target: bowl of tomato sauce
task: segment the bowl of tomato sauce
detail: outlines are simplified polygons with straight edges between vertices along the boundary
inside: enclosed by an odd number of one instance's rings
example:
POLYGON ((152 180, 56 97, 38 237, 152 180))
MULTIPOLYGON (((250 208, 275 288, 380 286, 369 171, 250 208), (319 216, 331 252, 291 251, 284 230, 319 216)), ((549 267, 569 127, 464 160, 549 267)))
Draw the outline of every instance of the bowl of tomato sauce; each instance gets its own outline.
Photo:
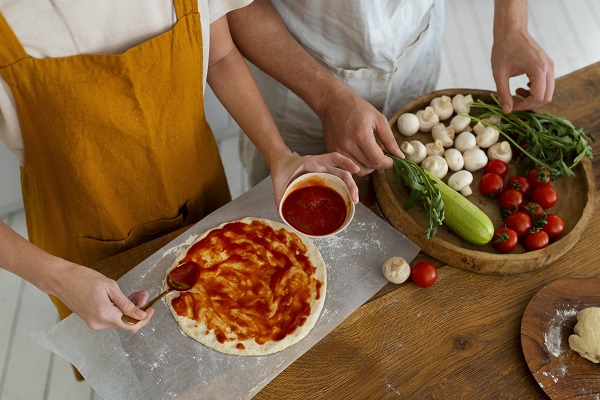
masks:
POLYGON ((282 220, 294 230, 306 236, 318 238, 334 235, 343 230, 352 220, 355 210, 355 206, 348 188, 342 179, 334 175, 325 173, 306 173, 293 180, 286 189, 279 206, 279 213, 282 220))

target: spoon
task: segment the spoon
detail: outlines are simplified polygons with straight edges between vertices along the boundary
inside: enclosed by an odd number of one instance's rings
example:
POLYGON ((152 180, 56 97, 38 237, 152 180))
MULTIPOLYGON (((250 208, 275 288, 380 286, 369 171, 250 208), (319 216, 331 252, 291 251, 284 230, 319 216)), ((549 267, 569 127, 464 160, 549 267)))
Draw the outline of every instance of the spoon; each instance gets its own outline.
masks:
MULTIPOLYGON (((199 268, 198 264, 192 261, 185 261, 180 264, 167 275, 166 281, 168 288, 143 306, 139 308, 144 311, 151 307, 160 299, 171 291, 187 291, 191 289, 197 281, 199 273, 199 268)), ((127 315, 123 315, 122 320, 127 323, 133 325, 137 324, 140 321, 127 315)))

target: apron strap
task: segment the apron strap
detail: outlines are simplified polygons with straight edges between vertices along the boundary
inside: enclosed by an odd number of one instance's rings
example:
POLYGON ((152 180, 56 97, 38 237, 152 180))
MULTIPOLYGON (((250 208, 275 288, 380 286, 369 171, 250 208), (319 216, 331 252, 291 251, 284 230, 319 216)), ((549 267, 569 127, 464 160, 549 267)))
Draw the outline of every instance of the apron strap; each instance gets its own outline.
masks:
POLYGON ((0 14, 0 43, 3 43, 0 46, 0 66, 3 67, 10 65, 22 59, 29 58, 29 56, 25 51, 20 42, 10 27, 1 12, 0 14))
POLYGON ((197 0, 174 0, 174 5, 178 20, 179 20, 188 15, 192 13, 198 12, 198 5, 197 0))

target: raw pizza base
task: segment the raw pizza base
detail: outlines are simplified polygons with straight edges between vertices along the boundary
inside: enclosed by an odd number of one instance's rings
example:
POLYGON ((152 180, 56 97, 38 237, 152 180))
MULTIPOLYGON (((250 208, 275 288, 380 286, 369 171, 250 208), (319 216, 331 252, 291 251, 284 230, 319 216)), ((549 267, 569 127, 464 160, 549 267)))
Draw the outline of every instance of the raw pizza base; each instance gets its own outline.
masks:
MULTIPOLYGON (((204 238, 212 231, 219 229, 232 222, 241 222, 249 225, 252 221, 258 221, 269 225, 276 231, 283 229, 290 234, 298 236, 307 249, 306 255, 316 269, 313 278, 321 282, 319 299, 315 298, 317 294, 313 292, 310 302, 310 314, 303 325, 296 328, 294 332, 277 341, 269 341, 263 344, 259 344, 252 339, 240 341, 236 339, 236 334, 228 332, 228 340, 223 343, 218 341, 214 331, 208 329, 204 321, 199 322, 184 316, 179 316, 171 304, 172 300, 180 296, 180 292, 174 291, 165 296, 165 300, 181 330, 187 335, 206 346, 223 353, 244 356, 254 356, 270 354, 280 351, 296 343, 306 336, 315 324, 322 310, 326 295, 327 280, 325 263, 318 249, 309 238, 299 235, 284 224, 275 221, 259 218, 247 217, 241 220, 227 222, 205 232, 192 243, 190 247, 204 238), (243 349, 237 347, 241 342, 243 349)), ((178 266, 180 260, 186 256, 188 249, 179 254, 165 276, 162 288, 167 290, 166 277, 171 270, 178 266)))

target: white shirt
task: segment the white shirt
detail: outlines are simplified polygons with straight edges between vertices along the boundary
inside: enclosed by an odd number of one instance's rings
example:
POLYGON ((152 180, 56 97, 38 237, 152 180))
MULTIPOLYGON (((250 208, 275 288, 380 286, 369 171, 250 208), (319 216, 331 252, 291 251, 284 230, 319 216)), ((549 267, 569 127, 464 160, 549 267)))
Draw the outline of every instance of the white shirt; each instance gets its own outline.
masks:
MULTIPOLYGON (((73 0, 0 0, 0 11, 28 54, 35 58, 51 58, 71 56, 81 54, 118 54, 165 32, 172 28, 177 20, 173 0, 107 0, 95 1, 73 0)), ((22 164, 23 158, 23 141, 14 98, 10 89, 4 80, 0 76, 0 139, 17 157, 22 164)), ((198 0, 198 6, 202 27, 204 60, 208 60, 210 33, 209 25, 230 11, 250 4, 253 0, 198 0)), ((204 62, 203 81, 206 85, 208 62, 204 62)))

